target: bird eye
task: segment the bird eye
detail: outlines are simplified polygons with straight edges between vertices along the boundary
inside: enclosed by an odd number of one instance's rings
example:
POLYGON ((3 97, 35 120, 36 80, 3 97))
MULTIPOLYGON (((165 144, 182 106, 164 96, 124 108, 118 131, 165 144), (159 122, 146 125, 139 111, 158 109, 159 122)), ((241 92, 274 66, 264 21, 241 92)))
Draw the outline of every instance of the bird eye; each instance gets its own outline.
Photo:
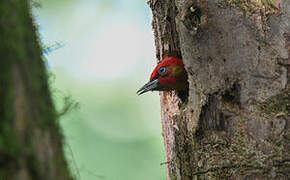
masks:
POLYGON ((163 66, 158 69, 158 73, 161 75, 164 75, 166 72, 166 67, 163 66))

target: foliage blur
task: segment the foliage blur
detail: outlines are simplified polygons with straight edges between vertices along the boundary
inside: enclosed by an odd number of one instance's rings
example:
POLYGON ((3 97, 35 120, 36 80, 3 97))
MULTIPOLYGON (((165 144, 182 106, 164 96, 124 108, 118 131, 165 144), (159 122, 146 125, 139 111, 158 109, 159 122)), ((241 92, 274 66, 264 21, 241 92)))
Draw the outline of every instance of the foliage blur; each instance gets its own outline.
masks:
POLYGON ((98 179, 113 180, 154 180, 165 179, 166 167, 159 163, 166 162, 161 134, 159 98, 157 93, 150 93, 137 97, 136 90, 147 81, 155 63, 153 35, 151 29, 151 15, 145 1, 117 0, 44 0, 36 3, 33 13, 39 26, 42 43, 48 47, 45 56, 51 76, 52 91, 56 103, 57 109, 61 112, 65 103, 70 99, 76 101, 69 105, 78 107, 60 118, 66 144, 66 155, 73 173, 77 180, 94 180, 98 179))

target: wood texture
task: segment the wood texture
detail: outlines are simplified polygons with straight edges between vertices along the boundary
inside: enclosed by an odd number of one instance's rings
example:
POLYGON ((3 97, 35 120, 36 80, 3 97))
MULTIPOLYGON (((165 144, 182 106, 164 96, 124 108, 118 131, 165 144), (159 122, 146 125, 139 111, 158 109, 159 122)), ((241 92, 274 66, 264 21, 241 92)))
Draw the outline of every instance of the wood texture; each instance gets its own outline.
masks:
POLYGON ((149 4, 153 14, 153 26, 158 60, 174 51, 182 56, 189 76, 189 96, 187 102, 182 102, 178 97, 175 92, 161 93, 163 135, 167 158, 168 179, 172 180, 211 179, 288 179, 290 175, 290 107, 289 67, 290 61, 289 37, 290 33, 290 1, 257 1, 261 4, 248 3, 252 1, 208 0, 186 0, 166 1, 150 0, 149 4))

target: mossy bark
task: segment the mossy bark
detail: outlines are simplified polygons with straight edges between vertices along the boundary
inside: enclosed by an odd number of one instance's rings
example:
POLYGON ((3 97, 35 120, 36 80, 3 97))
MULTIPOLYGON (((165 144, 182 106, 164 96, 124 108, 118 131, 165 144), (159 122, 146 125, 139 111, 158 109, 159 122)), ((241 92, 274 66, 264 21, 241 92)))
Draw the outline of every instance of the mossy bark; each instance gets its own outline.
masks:
POLYGON ((63 180, 72 179, 65 161, 62 143, 62 136, 60 132, 55 109, 52 101, 48 85, 45 64, 42 58, 42 51, 35 27, 33 23, 29 1, 25 0, 1 0, 0 3, 0 100, 0 180, 40 180, 63 180))
POLYGON ((178 92, 167 92, 161 93, 163 135, 167 158, 168 180, 214 179, 289 179, 290 175, 290 0, 275 1, 265 0, 255 1, 213 0, 180 0, 176 1, 166 0, 149 0, 149 4, 153 13, 153 25, 157 56, 158 61, 164 56, 173 55, 181 55, 188 73, 189 85, 189 96, 187 101, 182 101, 178 96, 178 92))

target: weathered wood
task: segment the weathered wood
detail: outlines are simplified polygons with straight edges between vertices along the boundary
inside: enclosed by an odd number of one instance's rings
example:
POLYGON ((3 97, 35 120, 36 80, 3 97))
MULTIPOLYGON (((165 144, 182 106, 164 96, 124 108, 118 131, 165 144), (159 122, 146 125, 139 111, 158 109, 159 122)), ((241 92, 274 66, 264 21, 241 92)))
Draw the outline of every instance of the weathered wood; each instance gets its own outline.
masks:
POLYGON ((172 51, 182 55, 189 77, 189 98, 187 102, 182 102, 175 93, 161 93, 162 119, 164 141, 167 158, 168 179, 286 179, 290 177, 290 72, 290 40, 290 1, 286 0, 282 1, 247 1, 213 0, 186 0, 166 1, 151 0, 149 3, 153 13, 153 26, 158 60, 172 51))

